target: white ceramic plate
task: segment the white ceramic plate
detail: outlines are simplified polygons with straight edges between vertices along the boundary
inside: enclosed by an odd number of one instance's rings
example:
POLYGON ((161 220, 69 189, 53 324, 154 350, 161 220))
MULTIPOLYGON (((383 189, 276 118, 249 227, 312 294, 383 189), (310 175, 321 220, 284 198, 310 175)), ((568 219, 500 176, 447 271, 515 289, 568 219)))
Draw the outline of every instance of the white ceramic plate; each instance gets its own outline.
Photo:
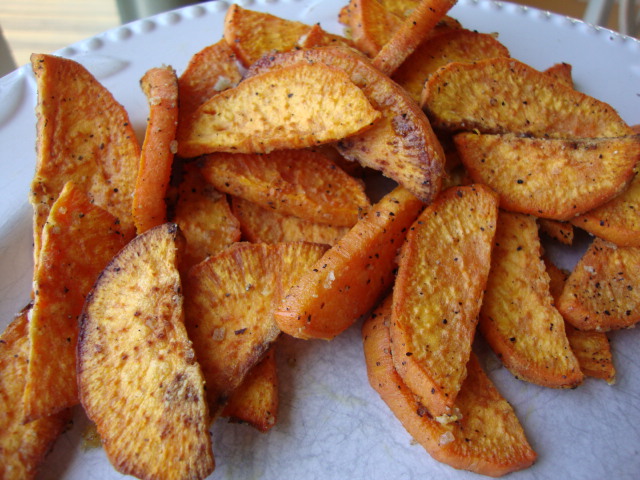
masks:
MULTIPOLYGON (((283 340, 280 354, 281 404, 279 422, 272 432, 263 435, 246 426, 218 422, 212 430, 217 466, 214 479, 407 479, 411 478, 468 479, 480 477, 435 462, 420 446, 415 444, 367 382, 358 324, 331 342, 283 340)), ((491 377, 514 407, 540 460, 530 469, 509 476, 514 479, 628 479, 640 477, 640 331, 632 330, 611 335, 619 381, 614 387, 589 378, 578 390, 560 391, 537 387, 517 380, 489 358, 491 377)), ((514 56, 542 70, 559 61, 573 64, 576 87, 614 106, 629 124, 640 123, 640 42, 564 17, 503 2, 463 0, 450 12, 468 28, 497 33, 514 56)), ((137 81, 148 68, 170 63, 180 74, 193 54, 222 37, 222 21, 228 3, 213 2, 157 16, 111 30, 57 52, 83 63, 124 104, 141 135, 148 110, 137 81)), ((31 252, 31 211, 26 199, 35 159, 35 83, 29 69, 24 67, 0 80, 0 326, 3 330, 13 315, 28 301, 32 271, 31 252)), ((73 430, 61 437, 43 466, 40 479, 109 479, 122 477, 112 469, 101 449, 83 450, 81 436, 87 423, 79 409, 73 430)), ((241 2, 242 6, 309 23, 320 22, 325 29, 338 33, 342 31, 336 19, 339 10, 348 0, 264 0, 241 2)), ((569 264, 575 260, 575 251, 561 250, 556 257, 569 264)))

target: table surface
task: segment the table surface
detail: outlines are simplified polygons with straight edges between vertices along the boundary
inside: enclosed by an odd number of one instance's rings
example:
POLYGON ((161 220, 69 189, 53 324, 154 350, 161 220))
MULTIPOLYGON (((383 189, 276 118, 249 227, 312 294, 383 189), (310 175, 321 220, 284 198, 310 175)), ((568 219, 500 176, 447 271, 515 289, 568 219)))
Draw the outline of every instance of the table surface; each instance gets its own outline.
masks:
MULTIPOLYGON (((17 65, 28 63, 31 52, 50 53, 63 47, 119 25, 120 21, 115 0, 66 0, 62 2, 58 0, 1 0, 0 5, 0 26, 9 45, 14 59, 17 65)), ((553 0, 511 0, 520 3, 578 18, 582 17, 586 3, 584 0, 567 0, 560 2, 553 0)), ((612 23, 609 28, 616 28, 612 23)))

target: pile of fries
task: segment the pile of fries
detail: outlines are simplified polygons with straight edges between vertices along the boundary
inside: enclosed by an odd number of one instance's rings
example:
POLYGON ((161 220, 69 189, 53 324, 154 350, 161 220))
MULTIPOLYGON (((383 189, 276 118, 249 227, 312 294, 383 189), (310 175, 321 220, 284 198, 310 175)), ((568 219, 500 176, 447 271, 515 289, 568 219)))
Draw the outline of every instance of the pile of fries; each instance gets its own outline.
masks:
POLYGON ((108 459, 119 472, 145 479, 206 478, 216 467, 209 428, 220 416, 247 423, 266 433, 277 423, 278 381, 275 352, 280 336, 331 340, 360 321, 369 382, 417 442, 435 459, 457 468, 495 477, 531 466, 537 458, 515 413, 484 372, 472 347, 478 331, 515 378, 553 389, 577 388, 588 375, 614 384, 615 372, 607 331, 632 327, 640 320, 640 182, 636 172, 640 155, 640 138, 609 105, 573 89, 570 65, 560 64, 540 72, 512 57, 494 35, 472 32, 448 15, 454 0, 353 0, 336 14, 348 32, 343 37, 300 23, 231 5, 226 14, 223 39, 195 54, 183 73, 165 65, 149 70, 139 82, 150 107, 144 142, 140 146, 124 109, 86 69, 72 60, 37 53, 31 57, 38 88, 37 163, 29 199, 34 209, 34 274, 32 300, 0 336, 0 479, 34 478, 41 461, 71 419, 71 408, 79 403, 95 426, 108 459), (572 273, 561 270, 544 255, 539 230, 569 245, 577 227, 596 237, 572 273), (383 192, 370 192, 365 177, 388 176, 395 184, 383 192))

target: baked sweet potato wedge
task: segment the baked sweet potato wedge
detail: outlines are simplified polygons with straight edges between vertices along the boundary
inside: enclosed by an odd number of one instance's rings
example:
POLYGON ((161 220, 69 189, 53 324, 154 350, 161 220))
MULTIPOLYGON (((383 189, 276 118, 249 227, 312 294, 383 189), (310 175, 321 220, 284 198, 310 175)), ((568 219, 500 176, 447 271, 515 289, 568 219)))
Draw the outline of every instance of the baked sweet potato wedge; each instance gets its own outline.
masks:
POLYGON ((265 155, 219 153, 208 155, 201 162, 201 172, 205 179, 220 191, 245 199, 286 215, 293 215, 309 221, 338 226, 352 227, 370 207, 370 203, 365 193, 363 184, 348 175, 322 154, 308 150, 279 150, 265 155))
POLYGON ((345 37, 333 34, 326 31, 319 24, 315 24, 310 27, 310 29, 298 39, 297 46, 299 48, 305 49, 326 46, 334 46, 336 45, 345 47, 349 47, 353 46, 353 42, 345 37))
POLYGON ((640 159, 640 136, 588 139, 530 138, 511 134, 500 134, 496 135, 468 133, 459 133, 454 138, 458 153, 470 176, 475 182, 487 184, 500 196, 501 209, 559 220, 569 220, 602 204, 624 191, 634 176, 634 168, 640 159))
POLYGON ((245 377, 242 383, 230 396, 222 412, 222 417, 229 417, 231 421, 247 423, 262 432, 267 432, 277 423, 279 401, 278 390, 278 379, 275 352, 276 345, 274 343, 269 349, 263 359, 252 368, 245 377))
POLYGON ((35 54, 30 59, 36 79, 38 92, 37 117, 36 168, 31 187, 30 200, 34 208, 34 261, 37 265, 41 241, 41 233, 52 205, 67 182, 71 181, 88 194, 94 203, 106 209, 120 219, 121 223, 132 223, 132 198, 135 186, 140 152, 140 147, 126 111, 114 98, 85 68, 75 61, 51 55, 35 54))
POLYGON ((133 226, 121 225, 117 218, 103 208, 93 204, 88 196, 72 183, 67 183, 51 208, 43 230, 40 256, 34 275, 34 301, 29 324, 29 364, 23 399, 25 419, 29 421, 48 416, 78 403, 76 375, 76 348, 78 336, 78 322, 86 297, 100 273, 116 253, 132 239, 135 233, 133 226))
POLYGON ((178 153, 186 158, 219 151, 242 153, 267 153, 274 150, 304 148, 337 141, 368 129, 382 116, 370 103, 360 88, 341 70, 319 63, 301 63, 274 71, 270 71, 246 79, 237 86, 219 93, 200 106, 189 120, 191 128, 186 131, 180 130, 178 153))
POLYGON ((631 129, 610 105, 578 91, 549 75, 513 58, 497 57, 470 63, 453 62, 432 75, 424 86, 421 104, 435 128, 440 128, 452 131, 478 131, 482 133, 513 133, 541 137, 589 138, 626 136, 633 133, 631 129))
POLYGON ((541 246, 538 235, 538 228, 534 217, 502 211, 499 216, 491 267, 480 315, 479 329, 489 344, 503 363, 517 378, 543 386, 555 388, 570 388, 578 386, 583 380, 584 376, 567 340, 562 315, 556 310, 549 288, 549 279, 541 254, 541 246))
POLYGON ((581 215, 571 220, 574 225, 616 245, 623 247, 640 247, 640 209, 640 174, 636 173, 628 188, 621 194, 605 204, 581 215))
POLYGON ((346 25, 349 29, 350 33, 350 37, 353 41, 356 48, 371 58, 375 57, 382 48, 402 23, 402 19, 389 11, 377 0, 350 0, 348 7, 348 15, 346 18, 346 25))
POLYGON ((427 36, 447 13, 457 2, 457 0, 421 0, 393 33, 391 37, 383 46, 372 62, 374 66, 386 75, 391 76, 405 60, 427 36))
POLYGON ((176 224, 162 224, 138 236, 125 247, 104 270, 87 299, 81 322, 78 350, 78 380, 81 402, 87 415, 95 424, 103 446, 112 465, 121 473, 144 479, 204 479, 214 470, 214 462, 209 429, 210 421, 204 387, 204 379, 183 323, 183 296, 178 267, 180 250, 183 240, 176 224))
POLYGON ((167 218, 165 198, 170 181, 174 154, 177 150, 176 134, 178 123, 178 83, 175 71, 170 66, 149 69, 142 78, 140 84, 149 104, 149 112, 133 198, 133 207, 132 214, 138 234, 166 222, 167 218))
POLYGON ((568 222, 539 218, 538 223, 540 231, 549 237, 565 245, 572 245, 574 237, 574 228, 572 224, 568 222))
POLYGON ((391 297, 363 324, 362 330, 364 353, 369 382, 412 437, 436 460, 456 468, 494 477, 529 467, 536 459, 536 454, 529 444, 522 427, 512 407, 500 394, 481 368, 475 355, 471 355, 467 368, 468 374, 457 397, 456 406, 460 413, 459 419, 454 422, 442 423, 432 417, 419 399, 428 396, 430 392, 414 392, 408 388, 395 369, 391 353, 391 340, 388 326, 391 320, 391 297))
POLYGON ((357 319, 371 310, 394 281, 397 253, 405 238, 408 229, 424 206, 420 200, 403 187, 398 187, 385 196, 348 232, 300 277, 286 294, 275 313, 275 319, 280 329, 291 336, 304 339, 317 338, 330 340, 351 326, 357 319))
POLYGON ((225 17, 223 34, 225 40, 234 51, 239 59, 245 67, 249 67, 263 56, 270 53, 287 51, 295 48, 299 39, 310 30, 310 26, 300 22, 289 20, 266 13, 243 8, 236 4, 231 4, 228 9, 225 17))
POLYGON ((454 187, 444 191, 422 213, 410 228, 400 254, 397 279, 394 286, 392 319, 390 327, 395 368, 408 386, 415 392, 431 392, 420 401, 433 417, 452 415, 456 397, 467 374, 466 367, 470 355, 489 269, 498 212, 498 197, 482 184, 461 187, 454 187))
POLYGON ((640 321, 640 247, 618 247, 596 237, 574 268, 566 282, 565 287, 557 303, 558 309, 569 323, 581 330, 607 331, 631 327, 640 321))
POLYGON ((232 212, 226 195, 218 191, 202 177, 199 167, 194 162, 183 165, 181 181, 178 187, 178 195, 173 220, 178 225, 186 240, 186 244, 181 260, 181 272, 186 272, 194 265, 219 252, 241 239, 240 223, 232 212))
POLYGON ((207 397, 212 411, 217 412, 255 364, 264 356, 270 346, 281 333, 274 319, 274 311, 288 287, 324 253, 326 246, 304 243, 290 243, 270 245, 242 243, 231 247, 193 267, 185 282, 185 299, 186 325, 207 382, 207 397))
POLYGON ((350 227, 338 227, 326 224, 312 222, 296 217, 279 213, 269 208, 265 208, 239 197, 233 197, 231 203, 231 210, 240 223, 240 227, 244 239, 254 243, 272 243, 302 241, 331 245, 335 244, 341 237, 347 233, 350 227))
POLYGON ((340 153, 347 159, 376 170, 399 183, 425 202, 429 203, 440 190, 444 168, 445 157, 442 148, 425 115, 403 89, 375 68, 367 58, 353 50, 337 47, 326 47, 280 54, 264 58, 250 69, 248 76, 298 63, 323 63, 340 69, 347 73, 351 80, 360 87, 373 106, 382 113, 382 118, 373 127, 359 134, 340 140, 336 146, 340 153))
MULTIPOLYGON (((588 376, 605 380, 610 384, 614 384, 616 372, 612 355, 610 342, 605 332, 587 331, 578 330, 565 320, 565 331, 571 347, 579 363, 581 371, 588 376)), ((550 292, 556 304, 561 294, 569 274, 555 265, 549 259, 544 258, 545 266, 550 278, 550 292)))
POLYGON ((409 92, 414 100, 419 103, 426 80, 439 68, 451 62, 471 62, 486 58, 501 56, 509 57, 509 51, 503 44, 498 41, 494 35, 458 28, 428 38, 419 45, 415 50, 395 71, 392 78, 409 92))
POLYGON ((38 468, 51 447, 70 419, 71 410, 65 410, 24 424, 22 400, 29 362, 29 334, 28 317, 31 306, 27 306, 17 315, 0 336, 0 477, 4 480, 30 480, 36 478, 38 468))

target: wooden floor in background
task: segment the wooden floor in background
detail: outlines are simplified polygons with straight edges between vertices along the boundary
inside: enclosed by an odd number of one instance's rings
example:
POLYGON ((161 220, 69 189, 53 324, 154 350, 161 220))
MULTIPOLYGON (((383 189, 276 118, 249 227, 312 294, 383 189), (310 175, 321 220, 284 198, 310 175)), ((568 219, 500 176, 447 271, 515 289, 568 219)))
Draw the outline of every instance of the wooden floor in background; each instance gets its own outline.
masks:
MULTIPOLYGON (((50 53, 63 47, 119 25, 119 18, 115 0, 0 0, 0 26, 9 45, 17 65, 28 63, 31 52, 50 53)), ((514 2, 547 10, 577 18, 582 18, 586 3, 582 0, 528 0, 514 2)), ((614 24, 608 27, 615 28, 614 24)))

